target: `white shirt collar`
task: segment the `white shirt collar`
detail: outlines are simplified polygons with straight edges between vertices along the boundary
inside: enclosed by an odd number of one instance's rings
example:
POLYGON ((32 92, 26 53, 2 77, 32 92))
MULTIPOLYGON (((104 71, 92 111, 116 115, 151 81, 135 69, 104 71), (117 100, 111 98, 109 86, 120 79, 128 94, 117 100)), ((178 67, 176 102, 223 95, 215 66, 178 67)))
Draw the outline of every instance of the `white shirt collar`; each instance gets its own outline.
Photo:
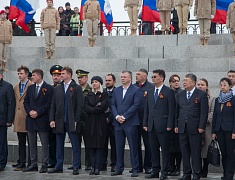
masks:
POLYGON ((156 93, 156 89, 158 89, 158 94, 159 94, 164 84, 161 85, 161 86, 157 88, 156 86, 155 87, 155 91, 156 93))
POLYGON ((38 85, 40 89, 41 87, 44 82, 42 79, 42 82, 40 84, 36 84, 37 87, 38 85))
POLYGON ((190 95, 192 95, 195 90, 195 87, 190 91, 188 91, 187 92, 188 95, 188 92, 190 92, 190 95))
POLYGON ((71 79, 68 83, 65 83, 64 81, 64 85, 68 85, 69 86, 72 81, 71 79))

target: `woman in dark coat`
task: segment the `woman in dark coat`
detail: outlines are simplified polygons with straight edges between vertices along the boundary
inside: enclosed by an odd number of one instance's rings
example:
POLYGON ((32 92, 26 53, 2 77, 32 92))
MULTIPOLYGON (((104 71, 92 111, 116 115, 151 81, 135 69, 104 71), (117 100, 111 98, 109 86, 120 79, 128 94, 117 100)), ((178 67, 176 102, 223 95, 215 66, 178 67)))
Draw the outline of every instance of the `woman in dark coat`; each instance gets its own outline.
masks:
POLYGON ((85 111, 87 112, 88 116, 88 117, 85 123, 86 130, 85 135, 85 142, 86 146, 89 150, 90 157, 92 165, 92 169, 91 170, 90 175, 95 174, 95 175, 99 175, 100 171, 101 161, 105 140, 106 139, 107 125, 106 119, 105 112, 108 108, 108 93, 102 87, 103 82, 102 78, 98 76, 94 76, 91 80, 92 86, 92 91, 89 92, 85 97, 84 101, 85 111))
POLYGON ((230 88, 232 84, 230 80, 227 78, 222 78, 220 81, 220 90, 221 90, 220 94, 218 98, 216 98, 215 103, 213 116, 212 123, 212 139, 213 139, 217 138, 221 152, 222 158, 222 163, 224 172, 223 175, 224 175, 223 179, 228 180, 233 180, 234 172, 234 165, 235 155, 234 153, 235 145, 235 97, 233 96, 233 92, 231 88, 230 88))

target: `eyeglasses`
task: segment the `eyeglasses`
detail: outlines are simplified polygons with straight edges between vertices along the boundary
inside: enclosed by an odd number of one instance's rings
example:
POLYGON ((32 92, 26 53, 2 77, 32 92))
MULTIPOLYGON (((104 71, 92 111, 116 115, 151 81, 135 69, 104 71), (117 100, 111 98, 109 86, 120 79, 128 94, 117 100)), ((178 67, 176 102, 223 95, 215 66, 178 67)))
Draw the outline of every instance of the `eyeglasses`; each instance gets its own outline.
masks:
POLYGON ((172 83, 179 82, 181 81, 178 80, 173 80, 172 83))
POLYGON ((153 76, 150 78, 156 78, 158 76, 153 76))

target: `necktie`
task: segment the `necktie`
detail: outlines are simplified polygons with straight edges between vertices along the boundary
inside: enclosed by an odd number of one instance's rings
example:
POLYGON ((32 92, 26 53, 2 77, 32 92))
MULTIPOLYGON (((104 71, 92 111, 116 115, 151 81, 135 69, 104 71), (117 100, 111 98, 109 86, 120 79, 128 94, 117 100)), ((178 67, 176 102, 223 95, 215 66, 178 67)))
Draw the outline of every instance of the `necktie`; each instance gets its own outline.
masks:
POLYGON ((187 91, 187 100, 188 102, 191 96, 190 90, 188 93, 187 91))
POLYGON ((143 85, 141 82, 139 85, 140 89, 143 85))
POLYGON ((158 90, 160 89, 156 89, 154 96, 154 98, 155 104, 158 98, 158 90))
POLYGON ((22 84, 21 83, 20 92, 20 97, 22 97, 24 89, 24 86, 26 85, 22 84))
POLYGON ((39 86, 37 84, 35 91, 35 97, 39 96, 38 95, 39 86))

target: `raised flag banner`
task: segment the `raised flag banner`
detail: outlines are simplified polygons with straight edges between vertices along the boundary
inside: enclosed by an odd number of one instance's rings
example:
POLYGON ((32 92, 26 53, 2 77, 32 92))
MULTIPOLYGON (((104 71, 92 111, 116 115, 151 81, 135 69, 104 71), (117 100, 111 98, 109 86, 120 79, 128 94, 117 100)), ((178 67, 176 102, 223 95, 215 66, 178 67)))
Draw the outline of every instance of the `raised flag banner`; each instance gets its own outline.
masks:
POLYGON ((154 22, 160 22, 160 14, 157 10, 156 5, 156 1, 158 0, 145 0, 143 1, 142 12, 142 19, 143 21, 154 22))
MULTIPOLYGON (((113 19, 111 7, 109 0, 98 0, 100 4, 101 12, 100 19, 101 17, 100 22, 101 22, 105 24, 106 28, 108 31, 109 32, 111 31, 113 24, 113 19)), ((80 20, 83 20, 83 9, 84 5, 87 0, 83 0, 81 1, 80 16, 80 20)))
POLYGON ((39 8, 39 0, 11 0, 10 5, 9 20, 17 19, 16 20, 16 24, 22 28, 25 32, 29 32, 30 31, 27 25, 33 18, 36 12, 36 9, 39 8))
POLYGON ((228 7, 230 3, 234 2, 234 0, 216 0, 216 12, 215 16, 212 20, 212 22, 218 23, 221 24, 226 24, 226 18, 228 7))

